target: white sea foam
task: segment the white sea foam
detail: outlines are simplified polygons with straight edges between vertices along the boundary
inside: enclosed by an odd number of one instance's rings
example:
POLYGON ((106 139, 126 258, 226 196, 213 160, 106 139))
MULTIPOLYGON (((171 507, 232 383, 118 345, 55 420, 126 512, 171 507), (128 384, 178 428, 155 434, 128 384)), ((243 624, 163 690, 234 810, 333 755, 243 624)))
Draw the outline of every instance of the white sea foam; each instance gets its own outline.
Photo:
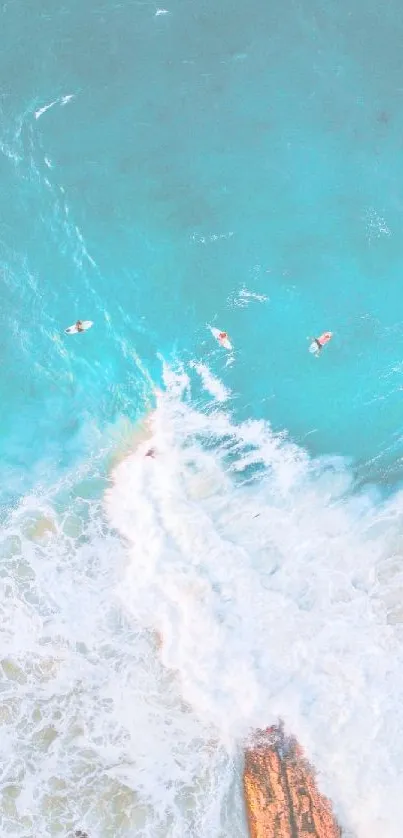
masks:
POLYGON ((198 243, 205 244, 209 242, 216 242, 216 241, 229 239, 233 237, 234 233, 233 231, 230 231, 226 233, 212 233, 203 235, 195 232, 191 235, 191 239, 194 243, 198 243))
POLYGON ((69 94, 52 101, 51 102, 35 111, 35 119, 37 120, 46 112, 53 107, 58 104, 64 106, 70 102, 74 98, 74 94, 69 94))
POLYGON ((119 538, 106 530, 97 496, 83 474, 79 484, 60 488, 70 499, 60 506, 60 500, 28 498, 13 515, 2 534, 0 584, 2 698, 0 714, 2 725, 2 770, 0 780, 1 834, 13 836, 71 834, 78 828, 86 828, 91 836, 125 838, 130 834, 145 838, 176 838, 192 834, 207 838, 219 834, 220 824, 229 835, 241 838, 245 829, 240 795, 232 801, 234 770, 241 772, 235 751, 183 701, 179 681, 162 665, 153 633, 130 615, 129 622, 117 599, 128 558, 119 538), (221 813, 221 801, 229 802, 232 811, 221 813))
POLYGON ((244 286, 241 290, 234 295, 231 295, 228 299, 228 303, 236 307, 244 308, 248 306, 251 302, 257 302, 264 303, 269 301, 268 296, 254 292, 249 290, 244 286))
POLYGON ((372 207, 367 210, 366 217, 367 235, 369 243, 375 238, 379 238, 382 236, 391 236, 391 231, 386 222, 384 217, 379 214, 373 207, 372 207))
POLYGON ((300 448, 274 435, 262 421, 235 425, 223 410, 205 414, 191 406, 191 379, 185 370, 166 370, 167 394, 159 398, 148 439, 114 469, 113 480, 102 502, 102 483, 91 481, 95 466, 70 479, 46 498, 30 497, 13 513, 2 534, 0 618, 2 622, 2 723, 1 834, 17 836, 67 834, 80 827, 101 838, 151 837, 244 838, 246 832, 241 802, 239 747, 252 728, 284 718, 287 729, 297 735, 318 768, 320 786, 332 796, 344 825, 359 838, 400 838, 403 804, 400 791, 400 772, 403 761, 402 529, 403 501, 400 493, 384 505, 372 494, 353 497, 349 472, 341 460, 312 462, 300 448), (143 456, 151 445, 155 458, 143 456))
POLYGON ((368 496, 347 500, 348 474, 341 481, 340 468, 312 463, 298 449, 273 437, 266 426, 252 422, 235 428, 224 414, 206 417, 169 399, 156 415, 154 443, 159 455, 153 460, 134 455, 118 467, 106 502, 109 519, 126 540, 132 553, 121 589, 121 601, 133 618, 157 630, 163 639, 162 661, 180 680, 183 698, 207 724, 214 725, 225 738, 239 740, 254 726, 265 725, 282 715, 289 730, 295 732, 321 772, 322 786, 332 795, 344 824, 360 838, 383 835, 398 838, 403 810, 399 789, 403 747, 400 731, 403 723, 403 652, 401 632, 403 580, 400 553, 403 504, 400 494, 389 507, 376 507, 368 496), (245 488, 235 485, 225 465, 229 438, 233 439, 237 471, 257 460, 267 468, 266 480, 245 488), (208 453, 199 440, 225 438, 226 444, 208 453))
POLYGON ((35 111, 35 119, 37 120, 47 111, 57 104, 59 100, 53 100, 53 101, 39 109, 35 111))
POLYGON ((266 295, 247 290, 244 286, 239 293, 239 301, 245 305, 252 301, 263 302, 269 301, 266 295))
POLYGON ((221 380, 215 376, 208 367, 208 366, 200 362, 193 362, 192 366, 200 377, 204 388, 209 394, 213 396, 216 401, 223 402, 227 400, 230 396, 230 391, 225 386, 221 380))

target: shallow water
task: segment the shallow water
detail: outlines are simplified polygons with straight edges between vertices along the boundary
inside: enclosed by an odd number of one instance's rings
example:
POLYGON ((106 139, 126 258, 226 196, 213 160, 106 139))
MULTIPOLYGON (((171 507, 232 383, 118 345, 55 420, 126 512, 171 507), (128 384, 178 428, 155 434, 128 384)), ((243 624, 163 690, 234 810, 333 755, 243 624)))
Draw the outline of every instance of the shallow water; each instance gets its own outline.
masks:
POLYGON ((232 5, 173 1, 165 10, 147 2, 26 6, 16 1, 1 8, 0 103, 0 347, 0 486, 2 510, 2 729, 4 748, 1 825, 4 836, 63 835, 82 827, 92 836, 244 836, 245 826, 240 791, 242 745, 252 729, 282 717, 312 756, 344 826, 357 836, 397 836, 400 821, 402 600, 401 558, 402 350, 400 300, 402 195, 401 16, 397 4, 232 5), (154 384, 168 391, 158 406, 153 429, 157 458, 124 457, 150 430, 132 428, 155 405, 154 384), (318 360, 308 354, 308 336, 332 328, 334 338, 318 360), (91 332, 68 339, 62 330, 78 318, 95 320, 91 332), (213 340, 208 325, 227 330, 235 347, 230 357, 213 340))

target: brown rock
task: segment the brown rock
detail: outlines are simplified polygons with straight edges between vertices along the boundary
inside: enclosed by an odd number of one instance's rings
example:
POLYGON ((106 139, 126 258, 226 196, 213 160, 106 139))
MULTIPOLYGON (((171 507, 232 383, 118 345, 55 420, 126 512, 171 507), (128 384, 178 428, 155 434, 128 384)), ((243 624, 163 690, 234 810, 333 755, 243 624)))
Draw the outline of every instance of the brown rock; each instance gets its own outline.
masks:
POLYGON ((274 727, 258 733, 254 744, 246 750, 243 780, 245 800, 250 834, 251 838, 332 838, 341 838, 341 831, 332 813, 331 804, 317 789, 312 769, 304 758, 300 748, 295 740, 285 737, 281 727, 274 727))

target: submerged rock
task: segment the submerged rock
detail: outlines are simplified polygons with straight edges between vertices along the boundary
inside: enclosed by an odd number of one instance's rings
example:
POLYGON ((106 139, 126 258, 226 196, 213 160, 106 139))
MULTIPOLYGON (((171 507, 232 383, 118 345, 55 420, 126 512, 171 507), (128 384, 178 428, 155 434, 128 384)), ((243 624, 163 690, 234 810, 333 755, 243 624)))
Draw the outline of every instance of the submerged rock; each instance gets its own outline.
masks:
POLYGON ((317 789, 313 771, 303 756, 302 750, 294 739, 286 737, 280 727, 274 727, 258 733, 255 742, 246 750, 243 781, 250 838, 334 838, 341 838, 342 833, 333 815, 330 802, 317 789))

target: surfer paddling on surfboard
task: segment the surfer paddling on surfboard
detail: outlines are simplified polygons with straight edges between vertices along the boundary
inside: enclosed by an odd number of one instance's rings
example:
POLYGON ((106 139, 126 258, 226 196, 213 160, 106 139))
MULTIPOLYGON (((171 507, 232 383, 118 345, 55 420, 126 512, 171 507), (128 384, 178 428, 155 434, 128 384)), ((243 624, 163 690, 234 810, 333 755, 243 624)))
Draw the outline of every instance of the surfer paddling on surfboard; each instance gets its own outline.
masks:
POLYGON ((209 327, 214 337, 220 345, 224 348, 228 350, 232 350, 232 345, 228 336, 227 332, 220 330, 214 327, 209 327))
POLYGON ((325 345, 332 339, 333 333, 329 331, 323 333, 317 338, 311 338, 312 342, 309 348, 310 352, 318 355, 322 350, 325 345))
POLYGON ((76 323, 64 330, 66 334, 75 334, 84 332, 93 326, 93 321, 87 321, 77 320, 76 323))

